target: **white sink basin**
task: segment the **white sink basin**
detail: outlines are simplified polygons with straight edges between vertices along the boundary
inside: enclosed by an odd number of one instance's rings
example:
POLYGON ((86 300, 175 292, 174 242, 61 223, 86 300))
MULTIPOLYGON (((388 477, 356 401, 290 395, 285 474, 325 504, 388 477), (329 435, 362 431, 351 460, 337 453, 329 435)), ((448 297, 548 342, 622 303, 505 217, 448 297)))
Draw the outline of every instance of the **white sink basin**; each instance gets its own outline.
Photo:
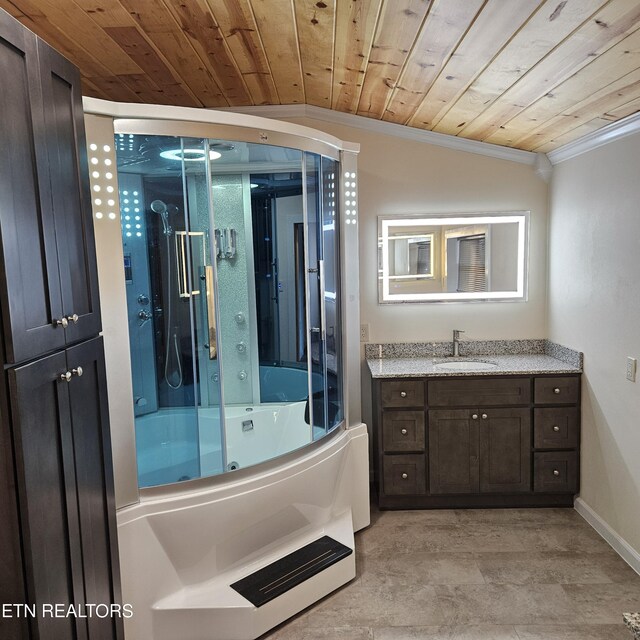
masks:
POLYGON ((498 366, 497 363, 471 360, 456 360, 456 361, 436 363, 433 367, 438 370, 449 371, 486 371, 494 369, 498 366))

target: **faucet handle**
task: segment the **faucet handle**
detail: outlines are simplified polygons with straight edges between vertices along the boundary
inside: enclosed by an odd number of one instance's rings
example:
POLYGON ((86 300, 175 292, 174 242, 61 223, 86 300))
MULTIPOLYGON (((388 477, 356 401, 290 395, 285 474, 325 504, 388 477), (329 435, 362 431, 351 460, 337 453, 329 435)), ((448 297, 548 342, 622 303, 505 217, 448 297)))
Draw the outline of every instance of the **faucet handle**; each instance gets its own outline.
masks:
POLYGON ((454 339, 457 339, 461 336, 459 335, 466 332, 463 330, 461 330, 453 329, 454 339))

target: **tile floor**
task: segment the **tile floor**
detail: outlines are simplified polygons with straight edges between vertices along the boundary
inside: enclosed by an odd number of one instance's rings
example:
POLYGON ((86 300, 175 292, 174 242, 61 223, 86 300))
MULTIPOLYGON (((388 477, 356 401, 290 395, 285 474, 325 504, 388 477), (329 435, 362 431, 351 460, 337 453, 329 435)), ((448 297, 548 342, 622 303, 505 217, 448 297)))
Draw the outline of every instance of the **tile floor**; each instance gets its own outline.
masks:
POLYGON ((640 610, 640 579, 573 509, 382 511, 372 508, 372 526, 356 535, 356 579, 262 638, 272 640, 629 640, 633 637, 622 623, 622 612, 640 610))

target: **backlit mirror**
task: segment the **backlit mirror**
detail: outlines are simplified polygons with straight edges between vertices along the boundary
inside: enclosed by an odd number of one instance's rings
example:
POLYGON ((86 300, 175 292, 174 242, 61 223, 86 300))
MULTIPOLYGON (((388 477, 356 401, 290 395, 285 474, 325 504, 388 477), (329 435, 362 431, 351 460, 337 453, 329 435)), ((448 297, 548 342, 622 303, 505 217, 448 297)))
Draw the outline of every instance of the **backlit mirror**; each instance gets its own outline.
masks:
POLYGON ((400 216, 380 216, 378 222, 378 287, 380 303, 512 300, 526 300, 528 230, 529 212, 496 212, 436 215, 400 216))

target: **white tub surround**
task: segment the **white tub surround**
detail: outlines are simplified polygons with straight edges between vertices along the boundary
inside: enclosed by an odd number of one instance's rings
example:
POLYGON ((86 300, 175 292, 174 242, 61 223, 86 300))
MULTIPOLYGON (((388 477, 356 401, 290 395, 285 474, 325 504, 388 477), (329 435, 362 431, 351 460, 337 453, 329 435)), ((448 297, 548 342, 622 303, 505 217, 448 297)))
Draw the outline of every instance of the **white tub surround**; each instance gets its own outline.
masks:
POLYGON ((354 532, 369 524, 368 487, 368 442, 366 426, 362 425, 338 433, 292 460, 262 473, 242 476, 207 488, 201 480, 162 488, 163 497, 143 497, 139 504, 118 511, 118 525, 124 601, 133 605, 135 614, 126 624, 127 637, 148 640, 246 640, 254 639, 355 577, 355 553, 349 556, 258 609, 232 589, 229 585, 324 535, 328 535, 354 550, 354 532))

